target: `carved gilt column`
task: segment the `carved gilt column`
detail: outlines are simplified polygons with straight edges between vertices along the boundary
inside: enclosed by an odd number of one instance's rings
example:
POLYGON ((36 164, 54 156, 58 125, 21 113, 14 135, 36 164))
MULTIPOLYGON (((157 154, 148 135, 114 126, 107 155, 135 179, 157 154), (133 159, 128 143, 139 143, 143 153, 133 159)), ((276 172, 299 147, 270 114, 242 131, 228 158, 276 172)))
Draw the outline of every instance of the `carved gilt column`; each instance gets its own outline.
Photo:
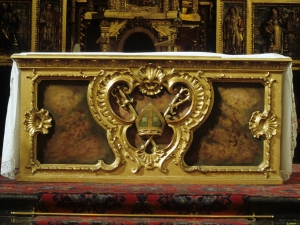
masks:
POLYGON ((175 45, 175 41, 177 38, 177 32, 173 33, 172 31, 171 36, 172 43, 173 43, 171 47, 172 47, 171 51, 177 52, 178 51, 178 47, 179 46, 175 45))
POLYGON ((197 13, 198 11, 198 0, 193 0, 192 5, 192 13, 197 13))
POLYGON ((164 7, 163 11, 165 12, 168 12, 170 8, 170 1, 168 0, 164 0, 164 4, 163 9, 164 7))
POLYGON ((119 2, 119 11, 121 12, 125 12, 125 0, 118 0, 119 2))
POLYGON ((179 0, 170 0, 170 10, 173 11, 175 10, 176 11, 179 6, 179 0))
POLYGON ((115 0, 107 0, 107 10, 116 11, 117 7, 117 1, 115 0))
POLYGON ((109 22, 108 22, 104 20, 102 22, 101 20, 100 29, 101 34, 100 39, 100 48, 102 52, 108 52, 109 50, 109 30, 110 26, 109 22))

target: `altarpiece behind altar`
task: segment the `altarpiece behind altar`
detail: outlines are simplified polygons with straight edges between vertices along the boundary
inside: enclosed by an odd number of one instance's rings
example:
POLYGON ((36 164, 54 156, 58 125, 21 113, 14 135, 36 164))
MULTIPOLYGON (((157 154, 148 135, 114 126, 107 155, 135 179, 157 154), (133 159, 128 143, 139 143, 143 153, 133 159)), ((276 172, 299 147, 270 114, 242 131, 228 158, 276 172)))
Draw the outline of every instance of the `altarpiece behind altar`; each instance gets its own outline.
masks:
POLYGON ((263 0, 210 0, 206 1, 186 0, 157 0, 151 1, 143 0, 137 1, 131 0, 16 0, 8 2, 0 1, 2 19, 5 33, 0 36, 0 64, 11 64, 10 55, 14 53, 27 52, 71 52, 77 45, 82 52, 138 52, 189 51, 214 52, 228 54, 251 54, 276 53, 293 58, 293 70, 299 70, 300 54, 300 5, 298 1, 290 0, 286 1, 276 0, 271 2, 263 0))

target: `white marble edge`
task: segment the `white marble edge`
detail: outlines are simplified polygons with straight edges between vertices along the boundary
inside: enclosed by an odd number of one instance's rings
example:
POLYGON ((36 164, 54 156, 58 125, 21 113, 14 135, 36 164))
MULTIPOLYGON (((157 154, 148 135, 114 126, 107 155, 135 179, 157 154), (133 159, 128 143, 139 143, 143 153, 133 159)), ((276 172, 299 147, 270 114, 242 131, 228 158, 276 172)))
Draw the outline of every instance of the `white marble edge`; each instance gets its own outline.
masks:
POLYGON ((140 52, 134 53, 112 52, 50 52, 52 53, 46 52, 24 52, 22 53, 12 54, 12 58, 20 56, 49 56, 49 57, 53 56, 57 57, 58 56, 80 56, 85 55, 86 57, 95 56, 107 56, 118 57, 125 56, 132 57, 136 56, 145 57, 149 57, 155 56, 160 58, 163 57, 207 57, 219 59, 228 59, 235 58, 235 60, 242 59, 281 59, 293 61, 290 57, 274 53, 257 54, 235 55, 223 54, 219 53, 203 52, 140 52))

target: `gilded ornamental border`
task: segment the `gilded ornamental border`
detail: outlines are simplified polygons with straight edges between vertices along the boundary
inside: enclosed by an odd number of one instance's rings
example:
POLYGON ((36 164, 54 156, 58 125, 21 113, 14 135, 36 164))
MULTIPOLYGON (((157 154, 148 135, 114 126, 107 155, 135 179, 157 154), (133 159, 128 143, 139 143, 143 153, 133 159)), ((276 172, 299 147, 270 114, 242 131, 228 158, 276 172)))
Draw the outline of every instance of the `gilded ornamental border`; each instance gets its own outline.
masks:
MULTIPOLYGON (((254 137, 264 139, 263 162, 258 166, 241 166, 237 167, 223 166, 190 166, 186 165, 183 159, 188 148, 181 147, 180 150, 171 150, 168 157, 164 158, 164 160, 172 159, 183 171, 188 172, 197 171, 204 174, 209 173, 261 173, 268 177, 270 172, 276 172, 271 168, 270 157, 270 141, 275 134, 278 124, 276 116, 272 112, 272 94, 271 96, 273 82, 277 82, 270 76, 271 72, 267 72, 263 75, 259 75, 251 73, 244 75, 232 75, 232 73, 218 73, 218 75, 210 75, 210 69, 227 68, 238 69, 241 64, 232 62, 215 62, 212 66, 211 62, 176 61, 176 65, 182 69, 186 67, 190 68, 186 72, 175 74, 175 77, 184 75, 195 74, 200 79, 207 80, 209 83, 214 81, 229 82, 250 82, 261 83, 265 88, 265 101, 264 112, 254 112, 249 122, 249 127, 254 137), (202 67, 204 69, 196 71, 191 68, 202 67)), ((32 81, 32 92, 31 107, 30 111, 26 113, 24 123, 31 137, 30 161, 27 167, 31 169, 32 173, 48 170, 53 171, 59 170, 62 171, 96 171, 100 169, 108 172, 117 169, 124 164, 128 157, 137 163, 137 168, 132 170, 132 172, 136 171, 142 165, 138 157, 129 154, 120 149, 120 142, 113 138, 109 140, 112 144, 116 159, 114 163, 110 165, 105 164, 101 159, 96 165, 72 164, 67 165, 51 164, 43 164, 38 161, 36 157, 36 138, 38 133, 47 133, 47 129, 51 126, 51 118, 46 110, 42 109, 37 109, 36 96, 37 86, 40 81, 61 79, 66 80, 89 80, 92 84, 98 77, 103 75, 103 69, 99 73, 91 72, 83 72, 84 68, 72 74, 66 74, 63 69, 61 73, 55 73, 52 74, 40 72, 40 67, 32 70, 32 75, 26 77, 32 81)), ((92 62, 93 66, 105 66, 113 67, 118 64, 118 68, 123 63, 130 67, 130 66, 143 65, 143 61, 136 61, 132 60, 128 65, 128 61, 119 61, 113 60, 109 61, 97 60, 70 60, 64 65, 68 67, 74 64, 80 67, 92 62)), ((255 62, 251 63, 245 62, 242 67, 245 69, 245 65, 251 68, 277 69, 282 67, 283 63, 265 63, 255 62)), ((60 66, 62 61, 58 60, 46 60, 45 68, 51 65, 60 66)), ((158 61, 157 65, 163 64, 158 68, 165 68, 163 67, 173 65, 174 61, 158 61)), ((125 79, 129 75, 125 70, 117 72, 110 72, 118 76, 121 72, 121 77, 125 79)), ((41 65, 41 59, 34 61, 30 61, 30 67, 37 67, 41 65)), ((24 68, 28 66, 25 60, 19 65, 24 68)), ((91 111, 98 111, 93 106, 91 111)), ((112 126, 118 126, 121 124, 117 123, 112 126)), ((163 171, 166 169, 159 165, 163 171)), ((134 81, 127 80, 129 83, 134 81)), ((89 93, 90 97, 94 94, 89 93)), ((99 116, 94 117, 99 119, 99 116)))

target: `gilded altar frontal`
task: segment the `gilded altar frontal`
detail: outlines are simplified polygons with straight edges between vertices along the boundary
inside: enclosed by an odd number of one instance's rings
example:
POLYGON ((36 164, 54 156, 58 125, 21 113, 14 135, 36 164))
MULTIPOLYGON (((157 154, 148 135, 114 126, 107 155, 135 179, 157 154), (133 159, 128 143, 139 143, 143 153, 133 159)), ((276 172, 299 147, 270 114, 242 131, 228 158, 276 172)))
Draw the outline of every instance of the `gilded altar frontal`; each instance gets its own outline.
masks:
POLYGON ((16 54, 11 57, 18 63, 21 75, 20 131, 21 135, 20 152, 20 173, 17 180, 30 181, 125 183, 190 183, 281 184, 280 170, 282 113, 281 98, 284 69, 291 60, 287 57, 276 58, 242 57, 221 58, 220 54, 190 53, 107 53, 73 54, 62 53, 54 54, 30 53, 28 54, 16 54))

